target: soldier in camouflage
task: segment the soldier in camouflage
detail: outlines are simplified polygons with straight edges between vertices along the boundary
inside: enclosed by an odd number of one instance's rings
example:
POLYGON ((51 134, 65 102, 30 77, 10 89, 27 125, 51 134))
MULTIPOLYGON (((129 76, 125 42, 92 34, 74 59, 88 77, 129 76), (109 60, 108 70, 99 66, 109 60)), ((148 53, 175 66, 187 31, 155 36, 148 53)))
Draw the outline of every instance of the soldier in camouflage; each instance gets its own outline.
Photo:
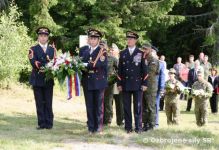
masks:
POLYGON ((207 124, 207 114, 209 99, 212 95, 213 89, 210 83, 205 80, 204 79, 204 72, 203 70, 199 70, 197 73, 197 75, 198 81, 195 82, 192 87, 192 92, 193 98, 195 101, 195 108, 196 124, 199 126, 203 126, 207 124))
POLYGON ((174 68, 171 68, 169 71, 169 79, 166 83, 165 86, 165 100, 164 98, 165 104, 165 108, 167 119, 167 124, 170 125, 178 125, 179 123, 179 114, 180 116, 179 103, 180 95, 182 90, 181 89, 182 85, 175 77, 176 72, 174 68))
POLYGON ((208 80, 208 76, 210 75, 210 70, 212 67, 211 63, 208 61, 208 57, 206 54, 204 57, 203 63, 200 65, 203 67, 204 71, 204 79, 207 80, 208 80))
MULTIPOLYGON (((109 53, 108 58, 107 72, 108 82, 108 86, 105 91, 104 98, 104 115, 103 124, 106 125, 110 125, 112 121, 113 113, 113 101, 114 83, 116 82, 108 80, 116 73, 114 73, 117 68, 118 64, 118 60, 114 56, 109 53)), ((100 44, 100 46, 103 46, 104 48, 108 48, 106 43, 105 41, 101 41, 100 44)))
POLYGON ((143 52, 144 50, 144 54, 143 58, 145 59, 145 65, 146 65, 148 69, 147 71, 148 75, 147 82, 147 89, 143 94, 143 102, 142 100, 143 106, 143 112, 142 117, 144 125, 143 127, 143 131, 146 131, 151 130, 155 127, 156 113, 156 96, 158 88, 158 85, 157 76, 159 72, 159 61, 157 57, 152 54, 152 49, 150 44, 144 44, 142 47, 143 52))

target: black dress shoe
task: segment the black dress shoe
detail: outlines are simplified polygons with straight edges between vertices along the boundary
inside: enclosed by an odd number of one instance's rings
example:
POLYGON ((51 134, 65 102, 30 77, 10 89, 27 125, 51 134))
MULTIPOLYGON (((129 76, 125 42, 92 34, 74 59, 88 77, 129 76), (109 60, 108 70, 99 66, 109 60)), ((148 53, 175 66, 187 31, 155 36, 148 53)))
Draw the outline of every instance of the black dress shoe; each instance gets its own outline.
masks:
POLYGON ((136 130, 135 128, 135 132, 138 134, 141 134, 142 132, 142 130, 136 130))
POLYGON ((45 127, 41 127, 40 126, 36 127, 37 130, 41 130, 46 128, 45 127))
POLYGON ((127 134, 129 134, 133 132, 133 130, 131 128, 130 130, 126 130, 127 134))
POLYGON ((46 127, 46 129, 52 129, 53 127, 51 125, 50 127, 46 127))
POLYGON ((116 124, 119 126, 123 126, 125 124, 123 122, 121 123, 116 124))
POLYGON ((147 132, 148 131, 148 127, 146 126, 145 125, 142 129, 143 132, 147 132))
POLYGON ((152 130, 154 130, 154 127, 153 126, 149 126, 147 129, 147 131, 152 130))

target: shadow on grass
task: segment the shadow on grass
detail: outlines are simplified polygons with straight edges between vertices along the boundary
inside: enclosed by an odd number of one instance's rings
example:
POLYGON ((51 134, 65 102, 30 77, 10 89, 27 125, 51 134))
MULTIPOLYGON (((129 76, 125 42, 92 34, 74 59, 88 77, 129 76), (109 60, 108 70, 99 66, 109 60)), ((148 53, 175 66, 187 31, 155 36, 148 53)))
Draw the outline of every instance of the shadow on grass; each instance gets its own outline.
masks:
POLYGON ((36 143, 44 143, 46 142, 56 144, 70 143, 75 141, 84 142, 96 142, 107 143, 111 144, 116 143, 118 143, 113 140, 121 138, 120 134, 116 134, 110 131, 115 130, 120 132, 124 132, 121 128, 117 127, 105 127, 104 130, 104 134, 102 135, 94 135, 92 136, 88 134, 86 123, 79 120, 74 119, 70 119, 66 117, 64 118, 55 118, 54 122, 54 126, 52 130, 36 130, 37 121, 36 120, 36 116, 18 113, 13 116, 9 116, 0 113, 0 138, 1 140, 4 136, 4 140, 11 140, 21 142, 27 140, 31 140, 35 142, 36 143))
POLYGON ((54 146, 78 142, 92 142, 112 144, 127 145, 134 145, 144 147, 152 147, 168 149, 179 148, 184 148, 185 146, 192 147, 199 149, 207 149, 211 148, 214 149, 218 149, 219 146, 218 141, 218 137, 211 132, 206 129, 195 130, 190 129, 186 130, 180 130, 176 128, 172 128, 158 129, 153 131, 145 132, 141 134, 135 134, 127 135, 124 131, 123 127, 112 126, 108 127, 104 127, 104 135, 89 135, 87 131, 86 123, 75 119, 71 119, 67 117, 61 118, 55 118, 54 124, 54 128, 51 130, 36 130, 36 116, 18 113, 13 116, 10 116, 0 113, 0 139, 6 141, 15 141, 15 143, 20 143, 26 147, 30 146, 24 142, 27 141, 32 141, 37 144, 42 144, 46 143, 54 146), (186 139, 186 142, 180 141, 174 143, 173 139, 177 139, 181 140, 186 139))

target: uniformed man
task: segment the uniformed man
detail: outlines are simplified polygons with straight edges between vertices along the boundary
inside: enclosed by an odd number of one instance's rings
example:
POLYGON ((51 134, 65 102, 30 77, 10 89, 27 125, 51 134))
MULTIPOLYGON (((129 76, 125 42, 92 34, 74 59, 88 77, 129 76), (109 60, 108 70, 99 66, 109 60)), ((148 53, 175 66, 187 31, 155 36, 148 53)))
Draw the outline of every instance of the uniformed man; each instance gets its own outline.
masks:
POLYGON ((38 35, 38 44, 30 48, 29 53, 29 59, 32 66, 32 72, 30 78, 30 84, 31 84, 33 88, 36 105, 37 115, 38 121, 38 125, 37 129, 52 129, 53 125, 53 112, 52 108, 53 90, 54 81, 50 79, 51 80, 45 80, 45 74, 42 69, 42 67, 46 65, 49 61, 53 59, 55 54, 54 48, 48 45, 48 39, 50 32, 50 30, 46 27, 41 27, 36 30, 36 32, 38 35))
POLYGON ((205 80, 204 79, 204 71, 202 70, 198 70, 197 75, 198 81, 195 82, 192 87, 192 92, 193 98, 195 102, 195 108, 196 124, 199 126, 203 126, 207 124, 207 119, 208 107, 209 99, 212 95, 213 89, 210 83, 205 80), (202 94, 196 95, 194 94, 194 90, 201 90, 205 92, 202 94))
MULTIPOLYGON (((118 60, 114 57, 110 51, 108 51, 108 61, 107 72, 108 82, 108 86, 105 91, 104 98, 104 122, 103 120, 104 125, 110 125, 112 121, 113 115, 113 99, 114 85, 114 81, 110 81, 114 79, 110 79, 113 78, 114 78, 115 73, 115 69, 116 71, 118 67, 118 60)), ((105 41, 101 41, 100 45, 103 45, 104 48, 108 47, 105 41)))
POLYGON ((84 93, 87 100, 86 105, 87 112, 88 118, 88 128, 89 134, 96 133, 94 132, 102 133, 103 117, 103 109, 104 95, 104 91, 107 86, 107 53, 105 49, 104 48, 100 48, 99 43, 102 36, 101 32, 95 29, 89 29, 88 32, 88 36, 90 43, 90 49, 85 50, 82 56, 82 60, 87 69, 87 73, 83 75, 84 89, 86 89, 84 93))
POLYGON ((127 133, 131 133, 132 131, 132 114, 131 109, 132 95, 133 97, 134 109, 135 127, 135 131, 136 133, 140 133, 142 129, 142 97, 143 91, 147 90, 146 83, 147 74, 146 69, 147 69, 145 63, 143 59, 143 52, 136 47, 136 43, 139 36, 135 32, 129 31, 126 33, 127 41, 127 48, 123 51, 120 52, 119 64, 118 69, 119 80, 118 81, 118 87, 119 91, 122 91, 123 97, 124 111, 125 125, 125 129, 127 133))
POLYGON ((212 67, 211 63, 208 61, 208 57, 206 54, 204 57, 203 63, 200 65, 203 67, 204 71, 204 79, 207 80, 208 80, 208 78, 210 74, 210 70, 212 67))
POLYGON ((178 125, 179 123, 179 117, 180 113, 179 104, 180 95, 182 91, 182 84, 175 78, 176 72, 174 68, 171 68, 169 71, 168 76, 169 74, 169 79, 166 83, 165 88, 165 99, 164 97, 165 104, 165 108, 167 119, 167 124, 170 125, 178 125))
POLYGON ((147 82, 147 90, 144 92, 143 97, 143 121, 144 125, 143 130, 146 131, 153 129, 155 126, 155 122, 156 116, 155 118, 156 112, 156 98, 158 87, 158 83, 157 78, 159 71, 159 62, 158 58, 154 55, 153 56, 151 45, 149 44, 144 44, 142 47, 143 52, 144 50, 144 55, 143 57, 145 61, 145 65, 147 65, 147 71, 148 75, 147 82))

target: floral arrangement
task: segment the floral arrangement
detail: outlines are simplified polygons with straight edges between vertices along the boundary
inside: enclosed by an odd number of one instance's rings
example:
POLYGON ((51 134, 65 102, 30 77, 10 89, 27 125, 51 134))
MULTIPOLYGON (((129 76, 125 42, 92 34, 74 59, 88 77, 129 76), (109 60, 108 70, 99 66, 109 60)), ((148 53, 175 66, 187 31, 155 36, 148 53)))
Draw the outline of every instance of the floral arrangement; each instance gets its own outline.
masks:
POLYGON ((211 97, 212 93, 209 93, 207 92, 202 89, 192 89, 192 92, 191 93, 193 97, 203 98, 207 98, 211 97))
POLYGON ((178 83, 174 84, 169 82, 168 81, 165 87, 166 94, 167 93, 175 93, 180 94, 181 93, 185 94, 189 94, 189 92, 190 88, 186 87, 185 88, 182 84, 178 83))
POLYGON ((61 54, 59 57, 55 58, 49 62, 42 68, 40 69, 44 70, 46 78, 46 80, 57 78, 60 84, 63 84, 66 78, 66 77, 75 75, 76 72, 81 78, 82 72, 81 72, 84 68, 85 70, 83 63, 79 57, 77 56, 70 56, 69 53, 63 53, 65 54, 61 54))
POLYGON ((80 96, 80 81, 82 74, 82 70, 86 70, 86 69, 80 57, 78 56, 71 56, 68 51, 67 53, 62 54, 54 59, 49 61, 45 66, 41 68, 45 74, 45 78, 46 80, 53 79, 57 79, 60 85, 64 85, 63 84, 66 80, 67 86, 67 98, 68 100, 72 98, 72 94, 73 84, 74 84, 75 95, 78 96, 80 96))

